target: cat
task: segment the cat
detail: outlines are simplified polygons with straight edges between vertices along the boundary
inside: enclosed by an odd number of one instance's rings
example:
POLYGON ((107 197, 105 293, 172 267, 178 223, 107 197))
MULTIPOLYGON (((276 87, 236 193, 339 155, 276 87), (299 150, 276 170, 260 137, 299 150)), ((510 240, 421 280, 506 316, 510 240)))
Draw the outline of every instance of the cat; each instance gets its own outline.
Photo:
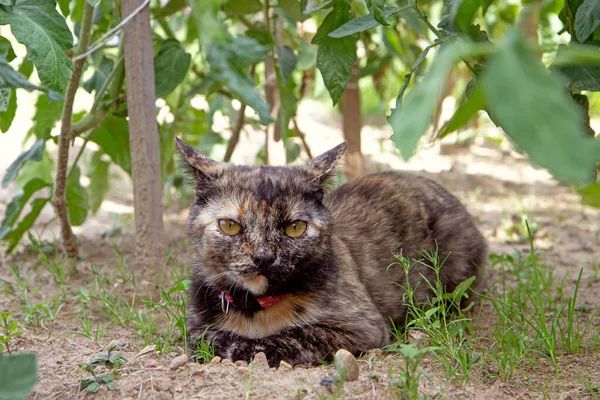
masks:
MULTIPOLYGON (((215 354, 223 358, 249 361, 258 351, 266 354, 270 366, 274 367, 285 361, 292 365, 318 362, 330 358, 340 347, 356 354, 391 343, 391 319, 397 328, 406 324, 406 308, 403 302, 407 278, 401 266, 393 265, 399 252, 411 259, 422 259, 422 252, 438 249, 440 259, 445 260, 438 277, 450 293, 464 280, 474 276, 480 282, 487 254, 487 246, 472 217, 455 197, 432 180, 408 173, 382 172, 351 180, 327 193, 328 184, 347 145, 343 143, 303 165, 279 166, 242 166, 219 163, 201 154, 176 137, 176 144, 195 182, 195 200, 189 209, 188 234, 194 259, 187 319, 190 349, 194 353, 200 340, 213 344, 215 354)), ((425 302, 433 294, 422 277, 435 281, 435 271, 421 263, 410 269, 408 280, 418 301, 425 302)))

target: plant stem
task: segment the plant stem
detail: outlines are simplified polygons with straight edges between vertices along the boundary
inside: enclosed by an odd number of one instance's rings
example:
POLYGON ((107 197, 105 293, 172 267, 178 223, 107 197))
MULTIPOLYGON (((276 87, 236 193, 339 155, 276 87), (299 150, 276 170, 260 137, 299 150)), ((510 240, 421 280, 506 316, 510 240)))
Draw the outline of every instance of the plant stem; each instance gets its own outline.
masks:
POLYGON ((224 158, 224 162, 229 162, 235 148, 239 141, 241 131, 245 122, 245 112, 247 105, 244 103, 242 103, 238 114, 238 118, 235 126, 232 132, 232 135, 229 141, 224 158))
MULTIPOLYGON (((69 152, 69 144, 71 133, 72 119, 74 100, 81 79, 85 58, 74 62, 74 71, 68 83, 61 119, 61 129, 59 137, 57 168, 53 199, 52 202, 57 216, 59 220, 63 247, 68 257, 73 258, 77 257, 78 253, 78 245, 77 240, 71 228, 68 212, 66 198, 67 176, 67 168, 69 152)), ((94 7, 86 2, 84 7, 84 11, 81 29, 80 39, 77 50, 78 54, 85 53, 88 47, 90 39, 94 7)))

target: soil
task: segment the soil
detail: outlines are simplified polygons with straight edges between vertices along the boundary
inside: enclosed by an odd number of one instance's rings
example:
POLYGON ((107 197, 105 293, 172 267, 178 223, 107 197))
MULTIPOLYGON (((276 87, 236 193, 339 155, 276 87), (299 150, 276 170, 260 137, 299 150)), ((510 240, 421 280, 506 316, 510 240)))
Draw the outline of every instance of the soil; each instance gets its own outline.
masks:
MULTIPOLYGON (((32 351, 38 353, 39 379, 30 398, 41 399, 110 398, 159 399, 233 399, 326 398, 332 394, 319 382, 336 372, 332 365, 271 369, 263 363, 256 363, 250 367, 225 361, 200 364, 189 362, 174 370, 169 367, 172 360, 184 352, 177 344, 162 354, 144 346, 134 329, 110 324, 98 343, 73 333, 81 333, 74 299, 80 287, 88 287, 93 280, 92 267, 110 273, 115 293, 130 299, 131 287, 116 276, 116 268, 122 257, 133 254, 130 185, 125 179, 115 186, 103 208, 76 231, 81 241, 81 258, 67 287, 66 301, 53 325, 27 326, 23 335, 9 343, 13 351, 32 351), (106 349, 113 344, 128 360, 114 380, 116 390, 110 391, 103 384, 98 393, 89 393, 80 387, 80 380, 91 376, 79 366, 106 349), (122 233, 113 236, 101 234, 117 225, 122 233)), ((498 134, 492 127, 480 126, 474 140, 459 142, 452 140, 425 146, 409 163, 403 162, 387 138, 390 134, 387 127, 368 125, 363 131, 366 172, 392 168, 415 170, 440 182, 459 197, 476 218, 484 236, 488 239, 491 253, 529 252, 529 245, 516 228, 524 215, 536 226, 535 245, 543 260, 554 270, 556 283, 565 279, 565 290, 572 291, 579 271, 584 269, 577 304, 593 309, 600 306, 600 278, 598 274, 600 250, 600 211, 583 205, 570 188, 555 181, 543 170, 532 166, 506 142, 497 143, 498 134)), ((507 380, 498 377, 494 367, 487 364, 485 355, 495 317, 492 306, 485 301, 474 319, 476 333, 482 338, 479 350, 483 356, 471 369, 471 378, 465 383, 447 379, 436 357, 426 357, 421 363, 420 393, 425 397, 455 399, 531 399, 536 398, 567 399, 594 398, 583 383, 600 384, 600 361, 598 345, 585 347, 578 355, 559 355, 559 372, 541 355, 535 364, 525 363, 507 380)), ((393 384, 399 379, 404 362, 401 356, 373 350, 361 358, 359 380, 345 383, 333 396, 351 399, 376 399, 401 398, 401 391, 393 384)), ((16 254, 0 257, 0 311, 14 310, 14 316, 22 320, 21 302, 7 289, 16 282, 8 266, 19 265, 31 288, 30 299, 33 304, 52 300, 61 290, 51 275, 40 266, 39 252, 23 249, 16 254)), ((338 118, 325 113, 319 105, 305 102, 301 108, 300 124, 315 155, 341 141, 338 118)), ((167 244, 172 256, 168 264, 167 275, 183 267, 188 259, 185 237, 185 207, 175 203, 166 216, 167 244)), ((160 298, 154 270, 135 269, 139 297, 160 298)), ((45 210, 35 232, 47 244, 57 237, 55 222, 42 226, 52 218, 52 210, 45 210)), ((259 146, 249 133, 237 148, 248 150, 236 155, 234 161, 251 163, 253 151, 259 146)), ((90 317, 102 324, 110 319, 97 307, 90 317)), ((489 278, 492 283, 501 279, 501 272, 489 267, 489 278)), ((10 187, 0 195, 2 213, 10 196, 10 187)), ((590 332, 599 337, 600 317, 592 321, 590 332)))

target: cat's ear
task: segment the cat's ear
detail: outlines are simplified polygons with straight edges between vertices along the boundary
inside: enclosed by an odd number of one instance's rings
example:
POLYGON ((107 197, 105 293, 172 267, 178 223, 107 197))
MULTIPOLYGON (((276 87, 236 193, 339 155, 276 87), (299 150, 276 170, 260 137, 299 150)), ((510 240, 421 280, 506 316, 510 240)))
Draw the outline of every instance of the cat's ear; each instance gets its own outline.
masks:
POLYGON ((307 165, 308 168, 314 176, 322 182, 323 182, 335 172, 336 166, 339 160, 344 154, 348 145, 344 141, 343 143, 320 155, 311 160, 307 165))
POLYGON ((202 154, 179 138, 175 136, 175 143, 183 159, 191 168, 197 178, 201 181, 214 178, 216 177, 222 168, 222 164, 202 154))

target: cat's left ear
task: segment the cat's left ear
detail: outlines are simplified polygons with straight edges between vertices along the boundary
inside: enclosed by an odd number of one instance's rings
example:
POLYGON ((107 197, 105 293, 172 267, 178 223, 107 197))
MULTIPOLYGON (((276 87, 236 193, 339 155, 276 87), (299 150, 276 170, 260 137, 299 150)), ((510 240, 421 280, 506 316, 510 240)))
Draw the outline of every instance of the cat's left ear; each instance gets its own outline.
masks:
POLYGON ((316 157, 309 162, 307 166, 312 173, 316 177, 322 182, 323 182, 334 173, 339 160, 344 154, 348 144, 344 142, 339 145, 324 153, 316 157))
POLYGON ((177 137, 175 137, 175 143, 180 153, 187 164, 194 170, 195 174, 199 181, 203 181, 207 179, 211 179, 216 177, 222 168, 222 164, 202 154, 185 142, 177 137))

